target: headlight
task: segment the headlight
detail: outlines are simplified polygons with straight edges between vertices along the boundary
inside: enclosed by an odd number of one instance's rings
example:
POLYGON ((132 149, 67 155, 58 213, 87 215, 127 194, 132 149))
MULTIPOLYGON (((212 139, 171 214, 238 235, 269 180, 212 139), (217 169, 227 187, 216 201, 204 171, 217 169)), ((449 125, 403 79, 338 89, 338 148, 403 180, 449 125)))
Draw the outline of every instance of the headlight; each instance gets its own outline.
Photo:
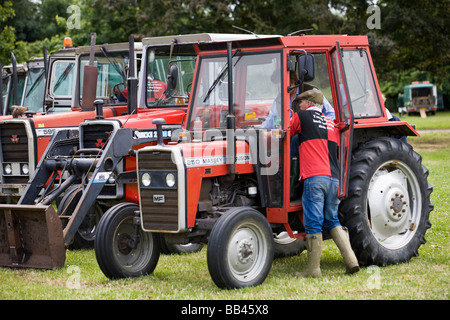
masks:
POLYGON ((27 174, 25 175, 29 174, 29 168, 28 163, 27 165, 26 163, 22 165, 21 169, 23 174, 27 174))
POLYGON ((4 169, 5 174, 9 174, 8 175, 12 173, 12 168, 11 164, 5 164, 4 169))
POLYGON ((174 174, 170 173, 169 172, 166 176, 166 183, 168 187, 173 187, 175 184, 175 178, 174 174))
POLYGON ((148 186, 151 184, 151 178, 149 173, 144 173, 141 178, 141 181, 143 185, 147 187, 148 186))
POLYGON ((111 184, 115 183, 115 174, 113 173, 111 173, 107 181, 107 183, 111 184))

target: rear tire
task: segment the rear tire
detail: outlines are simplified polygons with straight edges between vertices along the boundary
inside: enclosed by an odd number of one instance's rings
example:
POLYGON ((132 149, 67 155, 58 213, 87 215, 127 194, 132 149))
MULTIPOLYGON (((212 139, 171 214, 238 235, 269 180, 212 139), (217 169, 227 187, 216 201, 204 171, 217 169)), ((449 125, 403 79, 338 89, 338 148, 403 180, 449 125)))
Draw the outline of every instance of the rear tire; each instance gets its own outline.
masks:
POLYGON ((359 147, 353 154, 350 169, 350 181, 347 199, 341 203, 339 211, 341 221, 349 230, 352 247, 361 265, 380 265, 395 264, 408 261, 414 256, 418 256, 418 248, 426 242, 425 237, 426 230, 431 227, 429 215, 433 208, 430 199, 432 188, 427 179, 428 171, 421 163, 421 156, 414 151, 411 146, 393 138, 382 137, 368 141, 359 147))
POLYGON ((228 210, 215 224, 211 232, 207 250, 207 260, 209 272, 214 282, 218 287, 232 289, 259 285, 265 280, 272 266, 274 249, 272 231, 266 219, 260 212, 248 207, 239 207, 228 210))
POLYGON ((143 231, 140 225, 133 224, 133 219, 135 215, 135 211, 139 210, 139 205, 131 203, 121 203, 110 208, 103 216, 98 224, 97 233, 95 241, 95 250, 96 258, 101 270, 108 278, 113 279, 132 277, 137 277, 149 274, 153 272, 157 264, 160 254, 160 242, 159 235, 143 231), (129 246, 136 228, 138 228, 139 240, 135 248, 129 246))
POLYGON ((301 254, 306 248, 306 241, 302 239, 295 239, 290 237, 286 231, 284 231, 274 236, 274 258, 281 258, 295 256, 301 254))

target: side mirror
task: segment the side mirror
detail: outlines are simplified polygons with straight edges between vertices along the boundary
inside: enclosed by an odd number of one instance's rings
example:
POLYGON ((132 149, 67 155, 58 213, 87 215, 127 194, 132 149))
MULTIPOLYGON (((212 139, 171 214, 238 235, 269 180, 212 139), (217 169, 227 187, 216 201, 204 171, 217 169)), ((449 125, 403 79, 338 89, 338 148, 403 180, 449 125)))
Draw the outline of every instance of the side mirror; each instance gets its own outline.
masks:
POLYGON ((176 64, 171 64, 168 71, 167 82, 168 86, 171 90, 176 88, 177 84, 178 72, 178 68, 176 64))
POLYGON ((307 53, 302 55, 297 56, 298 74, 298 78, 299 76, 300 83, 305 82, 309 82, 314 80, 315 69, 314 66, 314 58, 312 54, 307 53))

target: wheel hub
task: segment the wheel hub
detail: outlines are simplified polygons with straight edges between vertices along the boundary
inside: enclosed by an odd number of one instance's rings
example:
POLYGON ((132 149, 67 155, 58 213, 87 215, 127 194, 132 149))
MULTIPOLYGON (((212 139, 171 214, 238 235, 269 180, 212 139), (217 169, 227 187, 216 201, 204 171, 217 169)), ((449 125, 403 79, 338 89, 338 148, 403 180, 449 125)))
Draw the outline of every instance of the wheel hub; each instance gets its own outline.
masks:
POLYGON ((407 176, 400 170, 396 170, 389 172, 386 170, 379 170, 373 177, 369 186, 368 195, 372 232, 378 241, 382 242, 395 235, 401 234, 407 231, 411 222, 411 217, 408 192, 407 176))
POLYGON ((389 209, 390 216, 393 220, 397 220, 401 219, 401 217, 405 215, 406 211, 406 210, 408 206, 406 201, 404 201, 405 197, 404 194, 395 193, 395 197, 391 198, 391 205, 389 209))
POLYGON ((129 244, 132 239, 131 238, 128 234, 120 234, 118 238, 118 246, 119 252, 125 255, 128 255, 131 251, 132 249, 129 244))
POLYGON ((238 256, 239 262, 243 263, 247 263, 251 258, 252 253, 253 255, 253 246, 251 242, 247 240, 243 240, 238 246, 238 256))

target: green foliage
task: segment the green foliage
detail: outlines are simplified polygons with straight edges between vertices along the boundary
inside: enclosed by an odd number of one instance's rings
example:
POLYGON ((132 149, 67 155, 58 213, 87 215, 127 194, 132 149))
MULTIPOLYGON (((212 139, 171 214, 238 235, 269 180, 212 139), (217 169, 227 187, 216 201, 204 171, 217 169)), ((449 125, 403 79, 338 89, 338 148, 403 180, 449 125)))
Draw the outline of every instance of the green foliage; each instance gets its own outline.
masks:
POLYGON ((39 41, 31 42, 33 43, 22 41, 16 41, 16 47, 14 51, 17 61, 26 61, 34 57, 43 57, 43 47, 46 47, 49 53, 62 49, 63 45, 64 35, 57 34, 49 39, 47 38, 39 41))
POLYGON ((10 26, 5 24, 10 18, 14 17, 15 14, 12 5, 11 1, 4 1, 3 4, 0 4, 0 62, 3 66, 9 64, 10 60, 10 53, 14 48, 15 36, 14 32, 14 28, 10 26))

